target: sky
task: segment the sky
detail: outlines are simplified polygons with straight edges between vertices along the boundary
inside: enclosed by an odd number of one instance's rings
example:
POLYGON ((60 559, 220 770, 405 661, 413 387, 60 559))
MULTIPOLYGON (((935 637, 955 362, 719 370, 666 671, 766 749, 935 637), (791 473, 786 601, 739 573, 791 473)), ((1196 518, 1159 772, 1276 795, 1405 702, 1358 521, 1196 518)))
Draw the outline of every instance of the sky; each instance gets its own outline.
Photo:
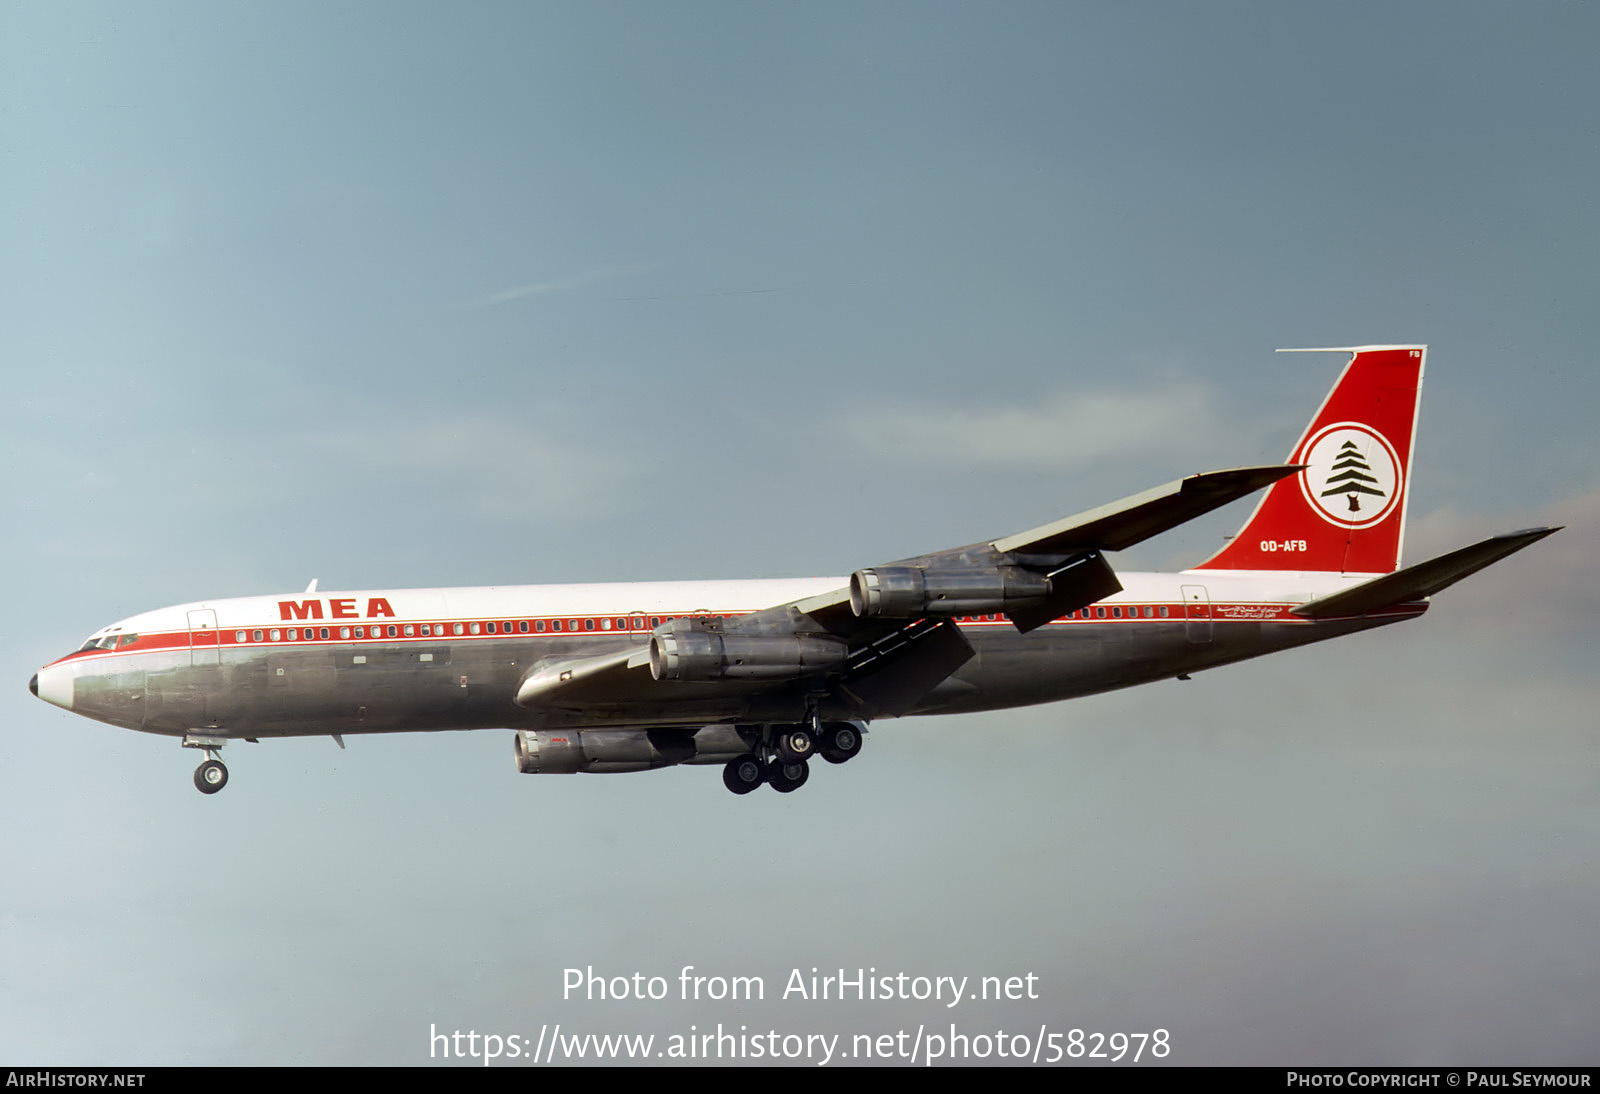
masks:
MULTIPOLYGON (((1591 1064, 1600 1040, 1600 751, 1594 551, 1600 520, 1593 316, 1600 276, 1594 7, 1576 4, 574 3, 36 3, 0 2, 0 511, 0 558, 15 578, 0 637, 0 1061, 18 1064, 438 1064, 433 1032, 686 1034, 715 1028, 865 1034, 1168 1031, 1173 1064, 1591 1064), (507 731, 232 745, 228 790, 202 798, 176 742, 88 722, 27 695, 27 677, 114 619, 188 600, 322 589, 826 575, 1020 530, 1201 470, 1282 460, 1337 373, 1338 358, 1272 350, 1372 343, 1429 345, 1406 553, 1410 562, 1513 528, 1560 523, 1566 531, 1444 593, 1421 621, 1166 683, 1023 711, 875 722, 860 756, 791 794, 728 795, 711 767, 622 776, 519 776, 507 731), (1037 999, 965 1003, 780 998, 793 970, 1036 979, 1037 999), (664 978, 663 1001, 564 998, 567 969, 664 978), (683 967, 764 981, 759 1003, 681 999, 683 967)), ((1121 554, 1121 569, 1178 569, 1205 558, 1248 512, 1238 505, 1121 554)))

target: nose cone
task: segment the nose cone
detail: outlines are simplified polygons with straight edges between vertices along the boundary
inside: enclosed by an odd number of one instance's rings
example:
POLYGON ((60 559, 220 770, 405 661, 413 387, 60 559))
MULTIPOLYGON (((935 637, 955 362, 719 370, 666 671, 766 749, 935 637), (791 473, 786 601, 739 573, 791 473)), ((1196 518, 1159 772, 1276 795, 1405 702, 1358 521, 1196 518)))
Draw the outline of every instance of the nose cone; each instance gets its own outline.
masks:
POLYGON ((36 696, 52 704, 69 710, 73 708, 74 694, 74 675, 68 668, 58 665, 44 667, 37 672, 30 681, 29 688, 36 696))

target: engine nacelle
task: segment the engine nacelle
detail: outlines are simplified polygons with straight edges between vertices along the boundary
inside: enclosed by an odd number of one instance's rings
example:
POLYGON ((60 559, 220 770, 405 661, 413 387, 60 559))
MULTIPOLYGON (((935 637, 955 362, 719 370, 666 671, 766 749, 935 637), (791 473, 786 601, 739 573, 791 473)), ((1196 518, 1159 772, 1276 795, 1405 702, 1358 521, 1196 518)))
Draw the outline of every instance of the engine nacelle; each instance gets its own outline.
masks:
POLYGON ((716 725, 700 727, 670 727, 647 729, 543 730, 520 730, 514 740, 517 768, 520 773, 615 773, 650 770, 680 764, 704 764, 723 763, 750 752, 753 739, 747 740, 734 725, 716 725))
POLYGON ((800 634, 780 635, 739 635, 672 627, 653 634, 649 647, 651 671, 655 680, 706 681, 725 679, 788 681, 824 671, 843 663, 848 653, 845 642, 827 635, 800 634))
POLYGON ((522 773, 573 773, 587 769, 589 761, 582 748, 581 733, 574 731, 524 731, 516 732, 514 743, 518 771, 522 773))
POLYGON ((911 618, 925 616, 955 616, 1005 612, 1043 605, 1052 592, 1049 577, 1014 565, 971 569, 925 569, 917 567, 882 567, 856 571, 850 578, 851 608, 858 617, 911 618))

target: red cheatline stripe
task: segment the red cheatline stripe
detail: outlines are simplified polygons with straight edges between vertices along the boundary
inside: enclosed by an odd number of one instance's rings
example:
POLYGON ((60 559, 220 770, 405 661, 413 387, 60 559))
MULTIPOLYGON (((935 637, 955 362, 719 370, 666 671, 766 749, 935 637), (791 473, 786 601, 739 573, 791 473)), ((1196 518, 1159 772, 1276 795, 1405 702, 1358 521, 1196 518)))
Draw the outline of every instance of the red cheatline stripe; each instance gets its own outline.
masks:
MULTIPOLYGON (((572 615, 462 620, 333 624, 328 627, 330 638, 320 639, 321 623, 314 627, 284 625, 221 629, 193 634, 218 636, 219 641, 204 640, 191 644, 191 631, 140 632, 134 642, 115 649, 76 650, 53 663, 111 657, 169 649, 209 649, 234 648, 450 641, 457 642, 536 638, 576 638, 649 634, 648 619, 665 621, 684 618, 737 617, 744 612, 677 613, 650 613, 643 628, 631 626, 632 615, 572 615), (316 632, 320 637, 287 639, 288 630, 316 632), (407 625, 419 630, 424 625, 442 633, 404 635, 407 625), (498 630, 507 621, 517 627, 526 620, 530 630, 498 630), (489 622, 497 624, 497 633, 480 633, 489 622), (611 630, 600 629, 600 620, 614 621, 611 630), (481 628, 479 634, 465 633, 474 622, 481 628), (234 634, 241 628, 248 635, 242 643, 234 634), (596 629, 581 629, 581 623, 593 620, 596 629), (353 632, 349 638, 338 637, 344 627, 353 632), (264 638, 257 642, 252 636, 257 629, 263 632, 264 638), (629 627, 616 627, 615 620, 630 621, 629 627), (276 629, 281 637, 275 641, 266 636, 276 629), (567 629, 572 620, 580 622, 580 629, 567 629), (399 633, 390 638, 387 627, 394 626, 399 633), (464 633, 454 634, 455 624, 461 623, 464 633), (357 626, 365 632, 361 638, 353 635, 357 626), (547 628, 541 632, 535 628, 541 621, 547 628), (561 630, 549 629, 559 621, 561 630)), ((1184 603, 1118 605, 1126 614, 1117 618, 1110 614, 1111 606, 1095 606, 1086 620, 1077 613, 1052 621, 1052 625, 1098 625, 1155 622, 1256 622, 1277 620, 1309 624, 1308 620, 1290 614, 1294 604, 1214 603, 1193 606, 1206 613, 1189 618, 1184 603), (1142 614, 1145 608, 1169 610, 1166 616, 1142 614), (1107 607, 1104 619, 1095 614, 1099 607, 1107 607)), ((1011 627, 1009 619, 1002 615, 997 618, 957 617, 962 627, 1011 627)), ((1367 615, 1419 614, 1422 605, 1387 608, 1367 615)))

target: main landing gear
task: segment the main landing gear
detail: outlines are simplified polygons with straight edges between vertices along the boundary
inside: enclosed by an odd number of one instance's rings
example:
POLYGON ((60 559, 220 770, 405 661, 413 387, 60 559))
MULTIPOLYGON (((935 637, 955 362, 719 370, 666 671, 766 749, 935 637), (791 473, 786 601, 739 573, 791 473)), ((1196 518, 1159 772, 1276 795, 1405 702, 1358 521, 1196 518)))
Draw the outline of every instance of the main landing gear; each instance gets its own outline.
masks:
POLYGON ((731 792, 742 795, 752 792, 764 783, 780 793, 790 793, 804 785, 809 777, 808 759, 819 754, 831 764, 845 763, 861 750, 863 729, 859 724, 848 722, 819 722, 811 726, 796 724, 774 727, 755 751, 732 760, 724 767, 723 782, 731 792))
POLYGON ((194 775, 194 785, 201 793, 209 795, 217 793, 227 784, 229 775, 225 765, 216 754, 225 742, 225 738, 197 736, 189 733, 183 738, 182 745, 186 748, 198 748, 203 750, 208 758, 196 768, 194 775))

